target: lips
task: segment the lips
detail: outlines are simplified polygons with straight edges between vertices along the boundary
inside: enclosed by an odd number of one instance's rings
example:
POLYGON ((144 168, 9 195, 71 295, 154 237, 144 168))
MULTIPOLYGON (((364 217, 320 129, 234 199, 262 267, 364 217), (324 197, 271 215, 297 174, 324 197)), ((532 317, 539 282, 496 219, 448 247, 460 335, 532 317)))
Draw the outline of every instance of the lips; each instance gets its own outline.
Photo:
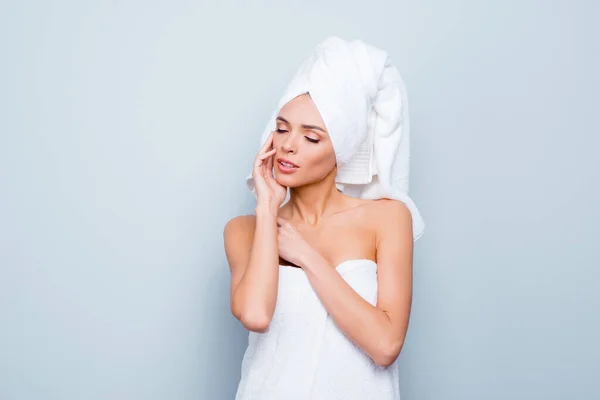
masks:
POLYGON ((278 157, 277 162, 285 167, 290 168, 298 168, 298 166, 289 160, 283 158, 279 158, 278 157))
POLYGON ((286 159, 282 158, 279 158, 275 161, 277 161, 277 166, 280 172, 284 173, 285 174, 290 174, 295 172, 298 168, 298 166, 292 162, 286 159))

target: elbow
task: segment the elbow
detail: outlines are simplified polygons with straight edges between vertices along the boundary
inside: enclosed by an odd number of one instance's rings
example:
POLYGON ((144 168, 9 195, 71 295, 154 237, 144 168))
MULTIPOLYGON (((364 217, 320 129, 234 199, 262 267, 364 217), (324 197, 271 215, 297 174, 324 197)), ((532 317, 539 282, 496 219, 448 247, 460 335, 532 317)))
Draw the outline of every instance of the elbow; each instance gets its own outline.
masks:
POLYGON ((230 305, 231 312, 242 324, 247 330, 260 333, 264 333, 268 330, 271 320, 271 318, 267 312, 259 311, 254 310, 246 306, 244 307, 235 297, 230 305))
POLYGON ((247 330, 259 333, 264 333, 268 330, 271 320, 266 314, 262 313, 255 313, 245 312, 240 315, 239 319, 247 330))
POLYGON ((382 367, 388 367, 392 365, 397 359, 401 351, 403 345, 403 341, 393 341, 393 342, 381 348, 377 355, 373 357, 373 361, 378 365, 382 367))

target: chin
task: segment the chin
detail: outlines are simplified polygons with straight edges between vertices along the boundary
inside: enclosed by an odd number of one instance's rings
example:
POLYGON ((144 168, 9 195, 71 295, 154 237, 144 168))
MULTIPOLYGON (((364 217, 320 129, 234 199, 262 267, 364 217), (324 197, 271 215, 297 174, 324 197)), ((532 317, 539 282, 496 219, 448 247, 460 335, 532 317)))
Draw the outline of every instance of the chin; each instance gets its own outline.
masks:
POLYGON ((281 185, 287 187, 293 187, 297 186, 297 179, 285 176, 276 176, 276 181, 281 185))

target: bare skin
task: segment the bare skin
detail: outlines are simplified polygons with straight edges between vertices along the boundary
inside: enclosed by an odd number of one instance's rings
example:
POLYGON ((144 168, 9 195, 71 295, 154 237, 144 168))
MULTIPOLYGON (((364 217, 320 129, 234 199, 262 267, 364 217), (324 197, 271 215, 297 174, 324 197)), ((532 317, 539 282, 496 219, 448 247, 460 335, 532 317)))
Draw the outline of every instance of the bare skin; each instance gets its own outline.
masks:
POLYGON ((324 306, 340 330, 380 365, 387 366, 394 362, 401 351, 408 326, 412 297, 412 272, 413 250, 412 222, 410 213, 402 202, 390 199, 368 200, 354 198, 338 191, 335 185, 337 170, 334 150, 323 121, 310 96, 306 94, 292 99, 280 111, 277 128, 257 154, 253 174, 257 190, 256 214, 234 217, 224 228, 224 245, 231 272, 230 296, 232 313, 249 331, 267 332, 275 307, 280 265, 292 268, 302 268, 324 306), (337 272, 336 267, 347 260, 366 259, 377 262, 378 296, 376 307, 370 304, 354 291, 337 272), (291 173, 285 173, 277 164, 282 157, 298 166, 291 173), (290 200, 281 207, 286 195, 286 187, 290 187, 290 200), (275 177, 271 174, 274 165, 275 177))

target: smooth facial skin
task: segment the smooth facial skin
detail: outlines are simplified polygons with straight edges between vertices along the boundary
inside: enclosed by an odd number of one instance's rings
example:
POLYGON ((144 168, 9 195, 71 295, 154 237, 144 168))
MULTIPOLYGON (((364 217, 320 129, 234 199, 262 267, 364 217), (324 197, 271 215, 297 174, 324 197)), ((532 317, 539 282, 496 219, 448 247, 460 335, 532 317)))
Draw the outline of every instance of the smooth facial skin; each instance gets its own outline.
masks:
POLYGON ((273 141, 273 147, 276 151, 274 158, 274 168, 276 180, 283 186, 293 188, 321 181, 326 178, 337 173, 335 152, 324 122, 314 102, 309 94, 303 94, 291 100, 281 108, 276 123, 273 141), (289 169, 279 165, 280 159, 285 159, 295 164, 297 168, 289 169))

